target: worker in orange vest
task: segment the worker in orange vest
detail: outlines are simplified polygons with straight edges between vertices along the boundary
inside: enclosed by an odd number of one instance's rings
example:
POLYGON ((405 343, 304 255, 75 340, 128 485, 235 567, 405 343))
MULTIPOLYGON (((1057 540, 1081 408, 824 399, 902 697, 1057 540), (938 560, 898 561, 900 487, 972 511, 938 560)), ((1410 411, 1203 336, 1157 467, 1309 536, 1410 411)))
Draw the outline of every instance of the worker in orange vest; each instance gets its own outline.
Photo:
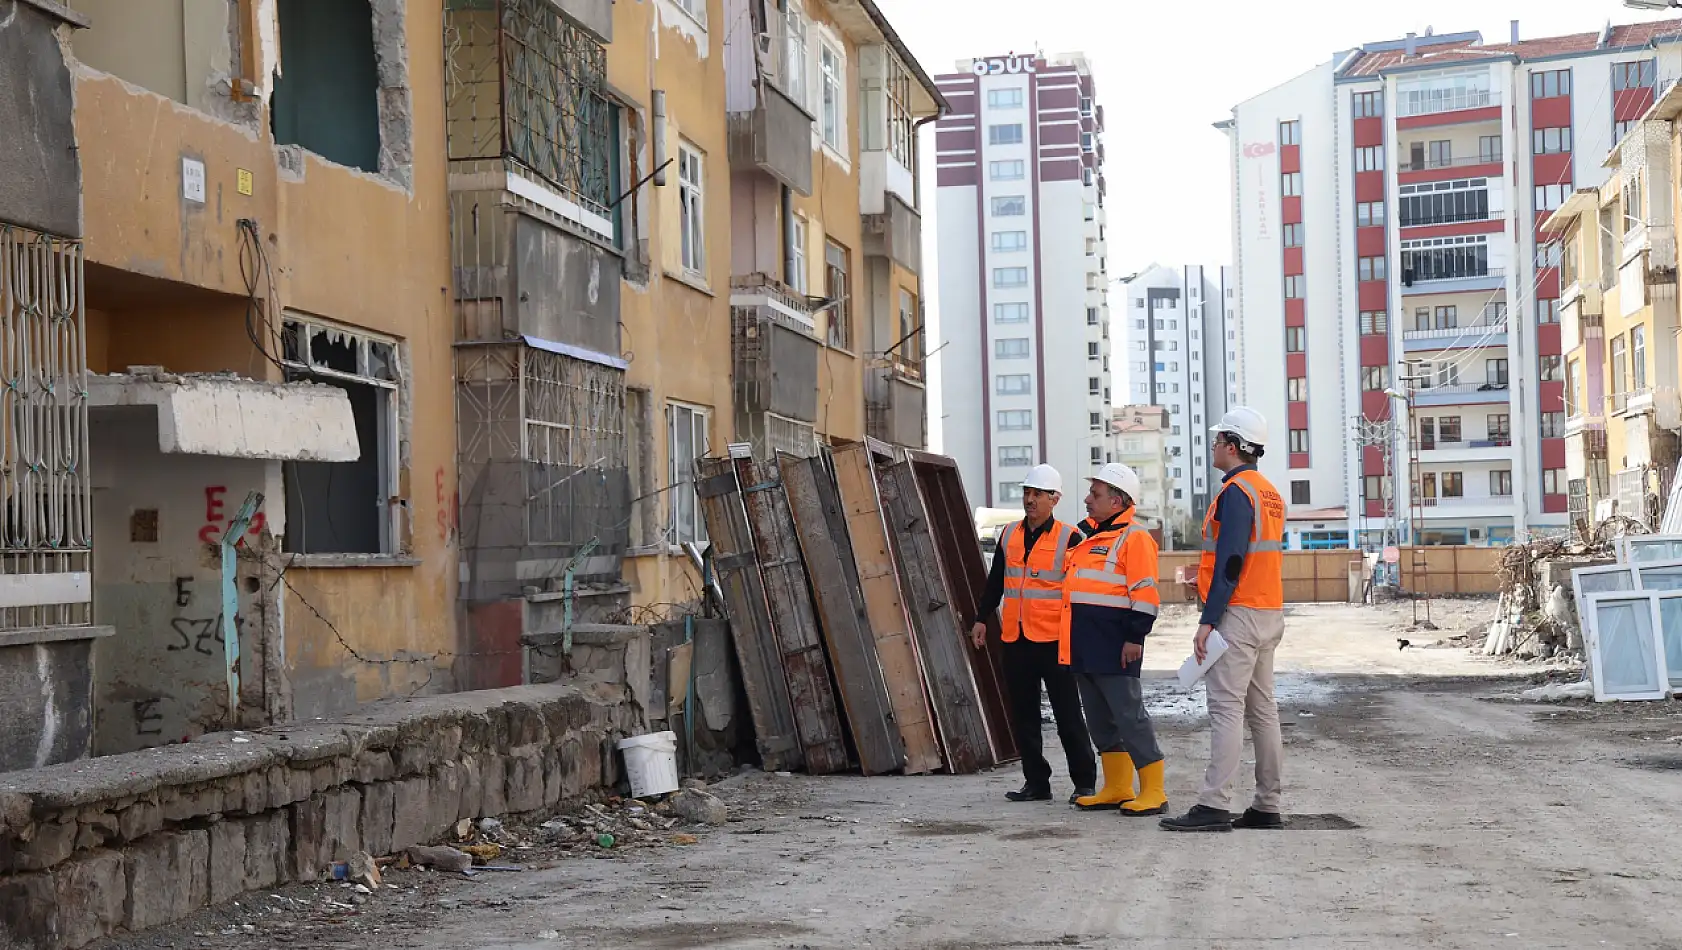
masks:
POLYGON ((1090 518, 1078 528, 1084 539, 1069 552, 1063 589, 1064 608, 1062 658, 1076 674, 1089 727, 1100 754, 1105 782, 1095 795, 1078 798, 1074 804, 1083 810, 1116 809, 1129 816, 1161 814, 1167 810, 1163 756, 1144 706, 1140 676, 1145 640, 1159 612, 1158 549, 1153 537, 1134 521, 1141 484, 1138 475, 1126 465, 1109 462, 1093 477, 1085 503, 1090 518))
POLYGON ((1211 760, 1196 804, 1183 816, 1162 821, 1163 828, 1175 831, 1215 831, 1282 828, 1281 806, 1283 743, 1274 690, 1274 657, 1283 635, 1283 543, 1286 505, 1275 487, 1256 470, 1268 437, 1265 419, 1253 409, 1236 406, 1212 428, 1212 462, 1225 476, 1204 518, 1198 588, 1203 608, 1193 650, 1201 663, 1212 631, 1219 630, 1228 647, 1206 673, 1206 696, 1211 725, 1211 760), (1254 742, 1256 791, 1252 805, 1235 820, 1229 809, 1231 784, 1239 771, 1246 722, 1254 742))
POLYGON ((1041 687, 1049 699, 1075 790, 1070 799, 1093 794, 1097 768, 1073 676, 1059 660, 1062 614, 1062 586, 1068 547, 1079 538, 1072 527, 1056 520, 1052 514, 1061 496, 1062 478, 1053 466, 1042 464, 1031 469, 1022 484, 1025 519, 1009 525, 1001 532, 981 606, 970 633, 976 649, 984 648, 988 619, 1000 611, 1004 676, 1010 703, 1010 713, 1025 780, 1022 789, 1005 794, 1011 802, 1051 800, 1051 769, 1043 753, 1041 687))

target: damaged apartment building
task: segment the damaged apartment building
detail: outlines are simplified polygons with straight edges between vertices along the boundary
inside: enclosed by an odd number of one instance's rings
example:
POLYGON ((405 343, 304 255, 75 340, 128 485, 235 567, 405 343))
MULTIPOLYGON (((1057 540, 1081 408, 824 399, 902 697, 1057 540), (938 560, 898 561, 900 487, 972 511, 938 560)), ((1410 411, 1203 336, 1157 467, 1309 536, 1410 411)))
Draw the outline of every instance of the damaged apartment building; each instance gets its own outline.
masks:
POLYGON ((443 139, 441 11, 399 0, 23 0, 1 15, 0 109, 7 173, 0 189, 7 392, 6 463, 5 631, 0 633, 0 703, 22 728, 1 747, 0 769, 172 743, 218 729, 336 714, 373 698, 452 686, 455 519, 449 246, 443 157, 430 143, 443 139), (32 636, 34 655, 15 651, 32 636))
POLYGON ((946 103, 872 0, 15 0, 0 31, 0 358, 6 533, 0 577, 0 712, 27 727, 0 742, 0 770, 163 745, 219 730, 333 715, 376 699, 527 683, 531 640, 599 621, 654 623, 697 611, 708 543, 696 462, 747 443, 761 459, 864 442, 921 450, 926 440, 918 132, 946 103))

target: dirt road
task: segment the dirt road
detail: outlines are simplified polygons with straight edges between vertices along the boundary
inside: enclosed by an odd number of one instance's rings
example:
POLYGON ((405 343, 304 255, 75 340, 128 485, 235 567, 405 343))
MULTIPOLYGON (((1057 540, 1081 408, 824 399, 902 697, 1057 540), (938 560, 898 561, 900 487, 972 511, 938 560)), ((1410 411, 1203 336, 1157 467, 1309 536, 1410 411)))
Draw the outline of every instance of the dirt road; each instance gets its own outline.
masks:
MULTIPOLYGON (((564 861, 549 869, 464 880, 429 878, 427 887, 382 895, 328 924, 304 923, 284 902, 259 894, 242 909, 212 911, 187 927, 114 945, 141 948, 330 946, 552 950, 576 948, 1023 948, 1678 947, 1682 938, 1682 716, 1673 704, 1536 706, 1516 700, 1539 668, 1503 665, 1453 649, 1397 649, 1406 605, 1388 612, 1340 607, 1297 608, 1290 619, 1279 684, 1287 736, 1287 810, 1297 817, 1288 832, 1170 836, 1152 821, 1073 813, 1063 804, 1011 805, 1001 795, 1020 781, 1013 771, 966 777, 819 778, 749 774, 716 788, 732 804, 733 820, 690 847, 564 861)), ((1169 760, 1170 793, 1176 810, 1189 806, 1208 740, 1200 701, 1158 676, 1148 688, 1169 760)), ((1191 616, 1171 611, 1150 661, 1154 670, 1178 665, 1191 616)), ((342 893, 332 886, 287 890, 298 901, 342 893)), ((1488 615, 1485 603, 1464 608, 1466 624, 1488 615)))

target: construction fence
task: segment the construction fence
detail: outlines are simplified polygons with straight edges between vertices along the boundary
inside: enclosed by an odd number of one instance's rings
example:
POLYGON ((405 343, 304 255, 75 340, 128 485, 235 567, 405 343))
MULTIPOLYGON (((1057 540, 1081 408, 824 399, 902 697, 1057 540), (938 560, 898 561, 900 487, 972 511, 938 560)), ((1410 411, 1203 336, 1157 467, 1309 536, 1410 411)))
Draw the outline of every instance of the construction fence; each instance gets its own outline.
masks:
MULTIPOLYGON (((1400 549, 1401 588, 1408 591, 1418 590, 1435 596, 1493 594, 1500 592, 1499 567, 1505 548, 1464 546, 1423 546, 1417 552, 1408 546, 1400 549)), ((1366 573, 1363 552, 1347 550, 1286 551, 1283 556, 1284 592, 1286 603, 1347 602, 1359 599, 1366 573), (1352 585, 1350 567, 1354 566, 1358 580, 1352 585)), ((1195 581, 1199 552, 1162 552, 1159 558, 1159 587, 1164 603, 1183 603, 1196 601, 1195 581)))

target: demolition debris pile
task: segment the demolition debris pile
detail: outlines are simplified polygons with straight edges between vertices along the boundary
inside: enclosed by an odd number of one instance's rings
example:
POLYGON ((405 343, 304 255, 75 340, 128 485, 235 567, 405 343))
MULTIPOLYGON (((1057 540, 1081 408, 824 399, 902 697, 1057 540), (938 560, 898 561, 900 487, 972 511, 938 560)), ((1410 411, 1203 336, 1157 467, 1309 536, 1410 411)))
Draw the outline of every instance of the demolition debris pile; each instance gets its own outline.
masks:
POLYGON ((1613 517, 1602 522, 1591 532, 1536 540, 1508 546, 1498 568, 1500 591, 1495 619, 1490 625, 1481 649, 1485 655, 1542 660, 1563 657, 1583 658, 1585 648, 1581 623, 1571 581, 1571 570, 1612 562, 1615 558, 1614 540, 1627 534, 1643 534, 1647 529, 1639 522, 1626 517, 1613 517))

